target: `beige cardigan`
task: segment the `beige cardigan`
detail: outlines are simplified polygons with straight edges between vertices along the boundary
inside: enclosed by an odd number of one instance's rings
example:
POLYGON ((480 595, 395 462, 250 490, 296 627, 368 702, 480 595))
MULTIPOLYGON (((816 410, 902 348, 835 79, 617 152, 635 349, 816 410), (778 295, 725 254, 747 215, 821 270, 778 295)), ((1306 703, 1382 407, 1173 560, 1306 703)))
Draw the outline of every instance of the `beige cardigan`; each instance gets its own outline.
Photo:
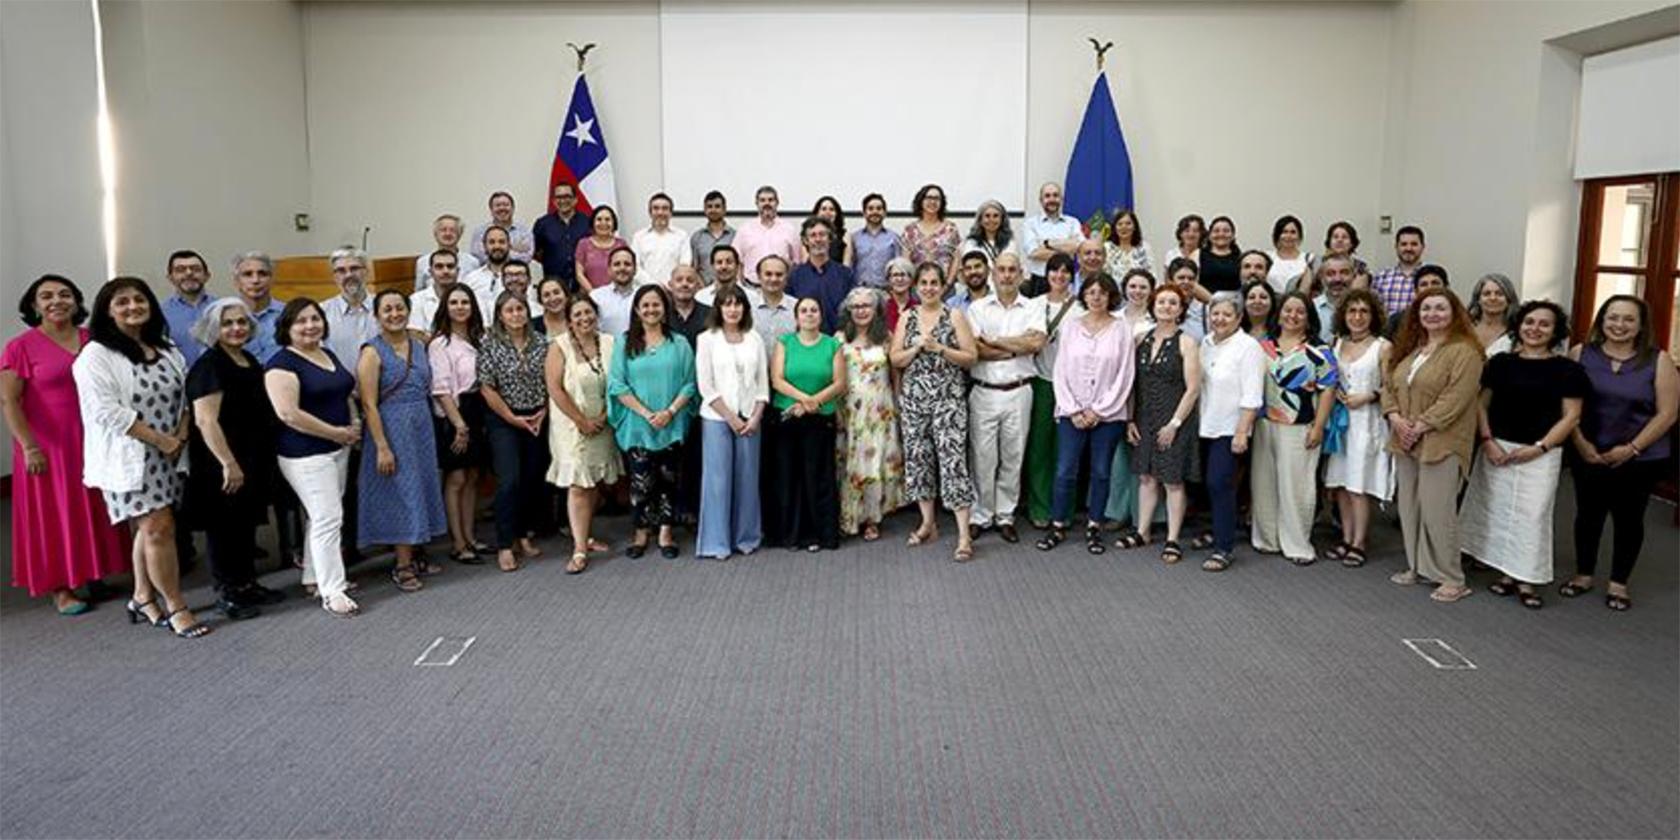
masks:
POLYGON ((1393 367, 1381 392, 1381 406, 1384 417, 1395 411, 1408 420, 1420 420, 1431 427, 1408 454, 1392 436, 1387 449, 1394 454, 1412 457, 1425 464, 1437 463, 1453 455, 1459 456, 1460 475, 1466 474, 1472 462, 1477 429, 1477 410, 1484 354, 1475 341, 1457 341, 1436 349, 1422 365, 1409 383, 1406 379, 1417 350, 1400 360, 1393 367))

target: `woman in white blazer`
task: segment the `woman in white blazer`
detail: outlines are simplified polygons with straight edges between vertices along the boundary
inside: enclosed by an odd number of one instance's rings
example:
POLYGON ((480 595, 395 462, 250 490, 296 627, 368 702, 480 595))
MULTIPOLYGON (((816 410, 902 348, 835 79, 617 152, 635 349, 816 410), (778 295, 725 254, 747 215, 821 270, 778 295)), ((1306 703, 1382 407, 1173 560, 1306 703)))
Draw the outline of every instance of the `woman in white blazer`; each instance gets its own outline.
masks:
POLYGON ((84 484, 101 489, 113 523, 128 522, 137 532, 134 550, 134 593, 126 608, 132 624, 144 620, 184 638, 199 638, 211 630, 194 617, 180 591, 173 507, 183 496, 188 465, 185 459, 190 420, 185 397, 186 361, 167 337, 167 325, 158 301, 144 281, 134 277, 117 277, 104 285, 96 297, 90 321, 90 342, 72 365, 86 432, 84 440, 84 484))

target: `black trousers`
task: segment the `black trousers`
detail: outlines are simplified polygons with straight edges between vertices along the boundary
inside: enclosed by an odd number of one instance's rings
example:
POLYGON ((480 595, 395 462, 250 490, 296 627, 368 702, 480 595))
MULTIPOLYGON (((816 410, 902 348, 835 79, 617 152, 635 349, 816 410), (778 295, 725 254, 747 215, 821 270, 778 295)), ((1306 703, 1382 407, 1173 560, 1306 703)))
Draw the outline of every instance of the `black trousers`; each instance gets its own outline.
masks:
POLYGON ((254 557, 256 548, 255 523, 242 516, 227 515, 207 524, 205 528, 211 575, 218 591, 224 594, 234 592, 255 582, 256 576, 254 557))
POLYGON ((699 512, 699 505, 701 490, 702 464, 701 421, 697 414, 690 417, 688 430, 682 445, 684 451, 680 473, 677 505, 679 516, 685 519, 697 519, 699 512))
POLYGON ((550 458, 545 424, 536 436, 522 428, 511 425, 492 412, 487 419, 488 437, 492 463, 496 478, 496 489, 493 504, 498 549, 511 549, 519 539, 535 532, 543 516, 542 509, 549 497, 542 487, 550 458))
POLYGON ((798 417, 782 416, 764 443, 764 451, 775 451, 769 490, 763 497, 765 543, 771 545, 799 548, 815 545, 825 548, 837 548, 839 540, 839 508, 835 454, 836 428, 834 415, 807 415, 798 417))
POLYGON ((1593 576, 1597 564, 1600 544, 1607 516, 1614 524, 1610 581, 1626 585, 1639 557, 1644 537, 1644 517, 1652 490, 1665 469, 1672 469, 1672 461, 1629 462, 1615 468, 1585 464, 1577 461, 1571 465, 1575 491, 1576 514, 1573 531, 1578 575, 1593 576))

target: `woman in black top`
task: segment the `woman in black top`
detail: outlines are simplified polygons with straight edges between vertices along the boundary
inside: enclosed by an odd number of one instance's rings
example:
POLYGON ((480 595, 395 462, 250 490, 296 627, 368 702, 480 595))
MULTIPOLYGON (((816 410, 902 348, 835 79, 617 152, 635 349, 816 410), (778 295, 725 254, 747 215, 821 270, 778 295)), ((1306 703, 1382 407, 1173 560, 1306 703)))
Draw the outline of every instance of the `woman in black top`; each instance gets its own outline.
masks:
POLYGON ((283 593, 259 585, 254 565, 256 527, 266 522, 271 490, 279 480, 274 445, 278 422, 266 391, 262 365, 244 348, 256 325, 247 306, 237 296, 215 300, 203 311, 192 329, 193 337, 208 347, 188 372, 185 385, 194 420, 189 439, 190 472, 186 492, 185 516, 194 529, 206 531, 210 568, 218 594, 217 607, 235 621, 259 616, 259 605, 281 602, 283 593))
POLYGON ((1536 588, 1553 580, 1553 509, 1562 459, 1562 447, 1580 421, 1584 399, 1592 389, 1583 366, 1560 353, 1569 331, 1565 312, 1551 301, 1531 301, 1520 307, 1510 336, 1515 350, 1489 358, 1481 373, 1482 405, 1479 413, 1477 462, 1460 513, 1461 551, 1504 573, 1489 590, 1500 597, 1516 593, 1523 606, 1536 609, 1543 605, 1536 588))
POLYGON ((1202 285, 1211 292, 1238 291, 1241 285, 1240 264, 1242 249, 1237 243, 1234 223, 1228 216, 1214 217, 1208 226, 1208 240, 1201 253, 1199 277, 1202 285))

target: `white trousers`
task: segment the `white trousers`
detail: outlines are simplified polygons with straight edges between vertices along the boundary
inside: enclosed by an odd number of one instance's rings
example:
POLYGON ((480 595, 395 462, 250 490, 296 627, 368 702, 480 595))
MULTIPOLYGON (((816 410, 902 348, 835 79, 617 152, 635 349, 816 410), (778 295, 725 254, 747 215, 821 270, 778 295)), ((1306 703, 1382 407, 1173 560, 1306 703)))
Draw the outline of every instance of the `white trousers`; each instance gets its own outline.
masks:
POLYGON ((1316 477, 1320 448, 1307 449, 1305 443, 1310 426, 1263 422, 1256 423, 1251 469, 1251 543, 1257 551, 1282 554, 1294 560, 1312 560, 1316 555, 1310 537, 1317 488, 1316 477))
POLYGON ((347 483, 350 452, 349 447, 341 447, 333 453, 296 458, 278 457, 279 470, 301 502, 307 519, 304 553, 305 563, 302 575, 303 585, 316 585, 322 600, 345 591, 346 579, 341 550, 343 515, 342 498, 347 483))
POLYGON ((1020 494, 1023 460, 1032 406, 1032 387, 1025 385, 1005 392, 976 385, 970 392, 969 403, 970 464, 976 495, 970 518, 972 524, 983 527, 1013 523, 1020 494))

